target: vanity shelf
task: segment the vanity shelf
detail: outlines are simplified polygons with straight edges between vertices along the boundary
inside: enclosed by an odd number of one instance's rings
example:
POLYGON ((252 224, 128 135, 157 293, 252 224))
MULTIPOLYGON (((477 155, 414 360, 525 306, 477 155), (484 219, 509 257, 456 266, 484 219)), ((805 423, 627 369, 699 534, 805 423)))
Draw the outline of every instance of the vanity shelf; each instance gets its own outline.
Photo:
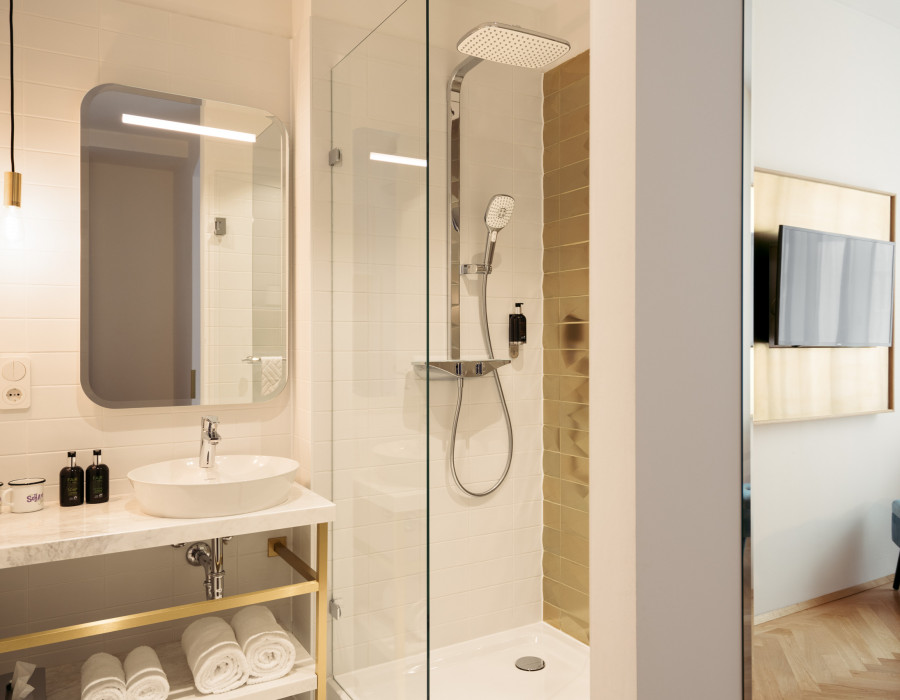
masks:
MULTIPOLYGON (((194 686, 192 675, 179 642, 172 642, 155 647, 170 684, 169 700, 198 700, 202 698, 221 700, 268 700, 287 697, 316 690, 317 680, 314 661, 303 647, 292 637, 297 653, 297 659, 291 672, 282 678, 264 683, 243 686, 230 692, 205 695, 198 692, 194 686)), ((67 664, 46 669, 47 689, 47 700, 80 700, 80 664, 67 664)), ((119 655, 121 661, 125 655, 119 655)))
MULTIPOLYGON (((335 519, 336 505, 298 484, 292 484, 287 502, 264 510, 233 516, 193 519, 158 518, 142 513, 134 496, 118 496, 103 504, 64 508, 52 503, 37 513, 3 515, 0 530, 0 569, 273 530, 316 525, 316 569, 288 549, 284 538, 270 538, 268 557, 279 557, 305 580, 292 584, 220 598, 4 638, 0 638, 0 653, 12 652, 166 622, 200 616, 307 594, 316 594, 315 621, 316 660, 312 660, 307 652, 298 650, 298 663, 288 676, 273 682, 243 687, 229 693, 214 695, 220 699, 254 698, 269 700, 315 690, 317 700, 326 700, 327 645, 328 523, 335 519)), ((161 646, 158 652, 172 684, 170 699, 199 698, 179 642, 161 646)), ((80 664, 52 669, 47 672, 48 697, 64 700, 80 697, 80 664), (74 681, 66 681, 74 673, 74 681)))

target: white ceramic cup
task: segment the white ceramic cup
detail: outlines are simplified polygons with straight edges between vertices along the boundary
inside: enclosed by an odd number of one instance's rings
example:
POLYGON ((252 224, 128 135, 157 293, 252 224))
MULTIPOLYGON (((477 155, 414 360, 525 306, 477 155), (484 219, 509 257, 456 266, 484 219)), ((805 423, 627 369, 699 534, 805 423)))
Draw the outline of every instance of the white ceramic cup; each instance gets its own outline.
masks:
POLYGON ((7 484, 7 488, 0 493, 3 504, 10 505, 11 513, 25 513, 37 511, 43 509, 43 494, 45 478, 26 478, 10 480, 7 484))

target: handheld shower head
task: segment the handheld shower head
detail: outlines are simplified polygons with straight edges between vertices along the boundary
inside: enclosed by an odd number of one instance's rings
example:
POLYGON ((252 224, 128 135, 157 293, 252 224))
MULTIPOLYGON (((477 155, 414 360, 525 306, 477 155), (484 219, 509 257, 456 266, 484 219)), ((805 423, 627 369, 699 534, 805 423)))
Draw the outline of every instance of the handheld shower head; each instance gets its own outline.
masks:
POLYGON ((492 197, 485 211, 484 218, 485 223, 489 231, 496 232, 501 230, 507 226, 514 210, 515 202, 514 198, 509 195, 498 194, 492 197))
POLYGON ((484 262, 488 272, 490 272, 498 232, 507 226, 511 218, 514 209, 515 201, 513 197, 509 195, 498 194, 492 197, 485 211, 484 219, 488 232, 485 249, 484 262))

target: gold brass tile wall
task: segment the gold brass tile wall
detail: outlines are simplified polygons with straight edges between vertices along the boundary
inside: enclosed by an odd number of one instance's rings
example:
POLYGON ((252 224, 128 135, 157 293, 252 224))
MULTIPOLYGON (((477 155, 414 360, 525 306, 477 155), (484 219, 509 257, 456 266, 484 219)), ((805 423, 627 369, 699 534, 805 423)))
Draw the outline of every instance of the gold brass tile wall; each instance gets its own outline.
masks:
POLYGON ((544 80, 544 317, 543 345, 544 353, 544 527, 543 582, 544 620, 581 641, 589 643, 588 584, 588 411, 589 362, 588 357, 588 298, 589 102, 589 55, 588 51, 545 73, 544 80))

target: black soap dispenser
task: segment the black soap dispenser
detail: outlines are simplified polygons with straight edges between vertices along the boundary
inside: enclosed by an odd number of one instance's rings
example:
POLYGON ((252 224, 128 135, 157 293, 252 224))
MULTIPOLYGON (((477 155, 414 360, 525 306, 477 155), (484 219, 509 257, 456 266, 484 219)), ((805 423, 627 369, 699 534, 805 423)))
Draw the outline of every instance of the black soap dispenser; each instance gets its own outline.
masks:
POLYGON ((526 318, 522 312, 523 302, 517 302, 515 305, 515 313, 509 314, 509 350, 510 358, 517 358, 519 354, 520 346, 526 342, 526 318))
POLYGON ((85 499, 88 504, 95 504, 108 502, 109 498, 109 468, 100 462, 101 450, 97 449, 93 451, 94 459, 93 464, 87 468, 86 472, 85 495, 85 499))
POLYGON ((65 467, 60 471, 59 480, 59 501, 61 507, 66 507, 82 505, 84 502, 84 470, 75 464, 76 451, 68 451, 69 465, 65 467))

